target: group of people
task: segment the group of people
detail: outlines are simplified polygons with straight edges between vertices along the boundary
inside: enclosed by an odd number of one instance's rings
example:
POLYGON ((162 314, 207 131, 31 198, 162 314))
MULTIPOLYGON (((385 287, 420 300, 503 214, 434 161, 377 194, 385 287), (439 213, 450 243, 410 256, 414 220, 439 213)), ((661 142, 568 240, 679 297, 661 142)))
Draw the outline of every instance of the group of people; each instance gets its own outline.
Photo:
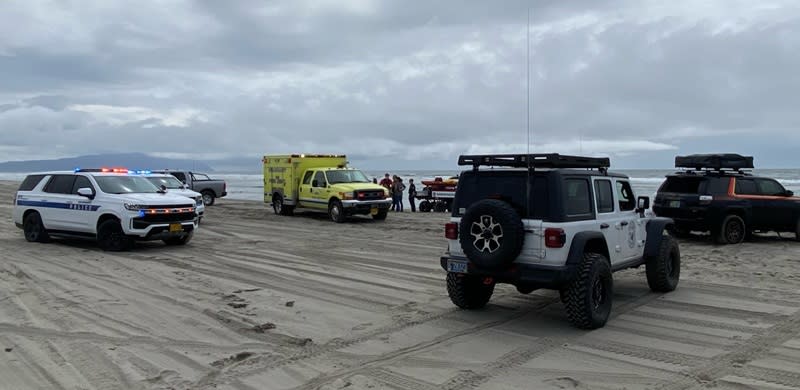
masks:
POLYGON ((403 193, 407 188, 408 192, 408 197, 412 213, 416 211, 415 203, 417 192, 413 179, 409 179, 408 187, 403 183, 403 179, 396 175, 390 177, 390 173, 386 173, 383 179, 378 183, 376 178, 372 181, 382 186, 389 190, 393 200, 391 210, 394 211, 400 212, 404 211, 403 197, 403 193))

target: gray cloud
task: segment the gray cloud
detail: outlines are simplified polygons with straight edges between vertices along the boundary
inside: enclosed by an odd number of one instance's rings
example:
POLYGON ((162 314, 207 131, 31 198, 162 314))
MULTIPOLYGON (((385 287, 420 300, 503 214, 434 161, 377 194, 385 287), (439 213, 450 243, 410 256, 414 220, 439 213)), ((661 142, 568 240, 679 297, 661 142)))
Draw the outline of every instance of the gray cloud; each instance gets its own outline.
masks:
POLYGON ((669 167, 675 153, 729 151, 748 153, 773 166, 798 166, 788 146, 800 146, 795 105, 800 80, 797 76, 800 5, 790 1, 720 1, 699 3, 691 1, 507 1, 500 5, 481 1, 442 1, 414 4, 401 1, 344 1, 231 2, 107 3, 72 8, 66 3, 11 2, 0 4, 0 144, 5 145, 0 160, 57 157, 86 153, 139 151, 192 158, 225 158, 287 152, 345 152, 355 160, 419 166, 420 161, 454 161, 459 153, 522 152, 526 151, 526 6, 532 4, 531 45, 533 150, 611 155, 617 167, 669 167))

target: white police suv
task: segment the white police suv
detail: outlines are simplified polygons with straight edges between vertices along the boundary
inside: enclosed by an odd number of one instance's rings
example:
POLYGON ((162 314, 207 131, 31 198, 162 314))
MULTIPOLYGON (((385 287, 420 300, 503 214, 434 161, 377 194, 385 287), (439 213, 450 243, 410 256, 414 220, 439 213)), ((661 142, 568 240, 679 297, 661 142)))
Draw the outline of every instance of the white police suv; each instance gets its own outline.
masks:
POLYGON ((195 201, 181 195, 170 193, 148 180, 142 171, 129 171, 123 168, 100 168, 30 174, 24 179, 15 195, 13 218, 16 225, 23 229, 26 240, 32 242, 47 242, 52 237, 72 237, 95 238, 102 249, 113 251, 129 250, 136 240, 162 240, 169 245, 183 245, 190 241, 197 226, 198 219, 195 201))
POLYGON ((202 194, 192 190, 185 184, 171 174, 152 173, 151 171, 144 171, 144 176, 154 184, 160 188, 167 190, 168 192, 188 197, 192 199, 195 203, 196 209, 198 216, 198 224, 201 222, 204 215, 205 206, 202 194))

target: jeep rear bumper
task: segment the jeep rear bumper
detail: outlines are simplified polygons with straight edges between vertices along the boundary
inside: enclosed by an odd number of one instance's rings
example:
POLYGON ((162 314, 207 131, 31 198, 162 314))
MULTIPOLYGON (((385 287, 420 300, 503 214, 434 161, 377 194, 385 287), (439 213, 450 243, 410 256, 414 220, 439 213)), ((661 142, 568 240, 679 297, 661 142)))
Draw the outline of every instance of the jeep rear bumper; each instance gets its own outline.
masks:
POLYGON ((518 286, 526 286, 534 288, 558 289, 575 279, 577 268, 569 263, 563 266, 555 266, 531 264, 519 263, 513 263, 503 268, 497 269, 483 269, 470 262, 466 257, 456 256, 442 256, 440 259, 440 265, 446 271, 448 271, 448 261, 467 262, 467 274, 487 277, 491 277, 498 283, 506 283, 518 286))

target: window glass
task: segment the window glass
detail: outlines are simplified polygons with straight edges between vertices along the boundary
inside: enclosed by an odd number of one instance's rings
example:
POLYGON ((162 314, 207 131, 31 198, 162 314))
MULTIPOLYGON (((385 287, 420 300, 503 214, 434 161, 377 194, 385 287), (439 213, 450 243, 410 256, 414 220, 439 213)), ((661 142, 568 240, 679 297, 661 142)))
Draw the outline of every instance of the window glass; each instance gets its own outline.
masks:
POLYGON ((159 187, 163 185, 168 189, 182 189, 184 183, 180 182, 176 177, 169 175, 171 176, 147 176, 147 179, 152 183, 159 187))
POLYGON ((313 175, 313 171, 306 171, 303 180, 303 184, 305 185, 309 185, 311 184, 311 180, 313 175))
POLYGON ((160 189, 146 178, 139 176, 94 176, 95 180, 102 191, 111 194, 136 193, 157 193, 160 189))
POLYGON ((474 203, 486 199, 500 199, 508 203, 522 214, 528 212, 527 218, 547 220, 549 216, 549 202, 548 181, 546 177, 537 173, 528 177, 527 172, 513 171, 482 171, 474 172, 470 171, 462 174, 459 178, 459 185, 454 199, 453 216, 459 216, 474 203), (529 178, 531 182, 530 198, 528 198, 526 182, 529 178), (526 208, 526 198, 528 203, 526 208))
POLYGON ((198 173, 191 173, 193 181, 199 181, 206 180, 210 180, 210 179, 206 174, 198 173))
POLYGON ((30 191, 34 189, 39 183, 45 175, 28 175, 23 181, 17 191, 30 191))
POLYGON ((573 216, 591 214, 592 210, 591 205, 591 200, 589 192, 589 184, 587 179, 566 179, 565 182, 566 189, 565 204, 565 211, 568 216, 573 216))
POLYGON ((327 179, 329 184, 346 183, 366 183, 371 181, 360 171, 358 170, 328 170, 326 173, 327 179))
POLYGON ((172 172, 171 174, 181 181, 181 182, 186 183, 186 177, 184 173, 180 172, 172 172))
POLYGON ((612 186, 610 180, 595 180, 595 186, 596 200, 598 213, 608 213, 614 211, 613 196, 612 186))
POLYGON ((53 175, 47 185, 45 186, 44 191, 49 193, 70 194, 72 193, 73 184, 75 179, 75 175, 53 175))
POLYGON ((760 194, 765 195, 777 196, 785 194, 785 189, 781 184, 774 180, 768 179, 756 179, 760 194))
POLYGON ((735 190, 736 194, 747 195, 754 195, 758 194, 758 193, 755 181, 751 179, 738 178, 736 179, 735 190))
POLYGON ((627 181, 617 181, 617 187, 619 198, 620 211, 625 211, 634 210, 636 207, 636 201, 634 198, 633 192, 630 185, 627 181))
POLYGON ((316 183, 315 187, 322 187, 326 184, 325 180, 324 175, 322 171, 317 171, 314 177, 314 181, 316 181, 316 183))
POLYGON ((72 194, 78 194, 78 189, 83 188, 88 188, 93 189, 93 187, 90 181, 87 177, 78 175, 75 179, 72 189, 72 194))

